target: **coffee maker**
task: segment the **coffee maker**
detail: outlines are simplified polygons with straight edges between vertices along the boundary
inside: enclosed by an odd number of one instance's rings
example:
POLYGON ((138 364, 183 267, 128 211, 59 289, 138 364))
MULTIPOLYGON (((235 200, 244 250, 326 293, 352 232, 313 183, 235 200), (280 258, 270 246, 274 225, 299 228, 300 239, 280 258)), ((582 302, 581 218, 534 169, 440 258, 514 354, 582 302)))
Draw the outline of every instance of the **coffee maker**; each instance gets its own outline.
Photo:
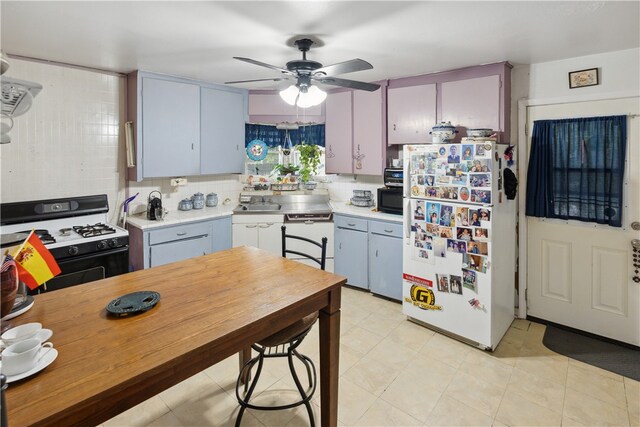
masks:
POLYGON ((162 206, 162 195, 160 191, 155 190, 150 193, 148 197, 147 210, 147 220, 154 220, 158 219, 155 212, 162 212, 163 207, 162 206), (160 196, 157 196, 153 193, 156 193, 160 196))

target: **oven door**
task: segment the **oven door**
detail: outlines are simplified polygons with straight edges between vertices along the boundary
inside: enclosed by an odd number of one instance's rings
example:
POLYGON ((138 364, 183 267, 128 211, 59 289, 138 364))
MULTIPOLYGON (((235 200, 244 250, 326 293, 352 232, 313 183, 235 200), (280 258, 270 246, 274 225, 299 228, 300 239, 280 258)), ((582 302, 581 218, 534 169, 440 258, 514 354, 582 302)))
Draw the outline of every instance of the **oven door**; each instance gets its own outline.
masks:
POLYGON ((77 257, 65 259, 57 261, 61 271, 59 275, 46 282, 35 290, 28 293, 33 294, 37 294, 56 290, 78 285, 126 273, 128 272, 128 247, 124 247, 115 249, 77 257))

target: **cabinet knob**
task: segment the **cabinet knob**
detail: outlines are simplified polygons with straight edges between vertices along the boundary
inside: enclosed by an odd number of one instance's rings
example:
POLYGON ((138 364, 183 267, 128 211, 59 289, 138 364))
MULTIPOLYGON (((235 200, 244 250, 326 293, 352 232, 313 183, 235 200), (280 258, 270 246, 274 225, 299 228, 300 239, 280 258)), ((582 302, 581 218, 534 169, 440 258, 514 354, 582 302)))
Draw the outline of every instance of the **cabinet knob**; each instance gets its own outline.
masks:
POLYGON ((176 234, 178 235, 176 236, 183 236, 187 234, 186 232, 181 232, 176 234))
POLYGON ((393 130, 396 131, 396 124, 393 124, 393 130))
POLYGON ((376 248, 375 255, 376 259, 378 256, 378 251, 376 248))
POLYGON ((383 230, 387 233, 390 233, 394 230, 389 229, 385 229, 383 230))

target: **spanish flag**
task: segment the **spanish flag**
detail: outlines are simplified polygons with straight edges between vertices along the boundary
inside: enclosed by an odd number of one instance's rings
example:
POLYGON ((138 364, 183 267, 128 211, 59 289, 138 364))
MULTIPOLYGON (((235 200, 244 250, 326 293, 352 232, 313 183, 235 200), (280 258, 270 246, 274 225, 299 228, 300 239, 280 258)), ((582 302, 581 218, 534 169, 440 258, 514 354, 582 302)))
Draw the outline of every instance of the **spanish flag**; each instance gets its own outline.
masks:
POLYGON ((61 271, 53 256, 37 236, 32 230, 25 242, 17 249, 13 256, 17 266, 19 279, 25 283, 32 290, 60 273, 61 271))

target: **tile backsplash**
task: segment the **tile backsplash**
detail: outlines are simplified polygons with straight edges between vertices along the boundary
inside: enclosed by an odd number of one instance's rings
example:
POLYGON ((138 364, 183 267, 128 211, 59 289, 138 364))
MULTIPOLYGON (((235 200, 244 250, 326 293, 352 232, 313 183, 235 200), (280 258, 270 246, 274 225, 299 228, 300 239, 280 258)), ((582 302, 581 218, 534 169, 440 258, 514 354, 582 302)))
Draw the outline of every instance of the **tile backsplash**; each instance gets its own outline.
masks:
POLYGON ((13 142, 0 146, 1 182, 1 199, 3 203, 21 201, 98 194, 107 194, 111 208, 109 220, 115 221, 125 188, 122 142, 120 136, 120 126, 123 120, 124 79, 117 76, 80 69, 10 58, 10 67, 5 76, 39 83, 44 87, 34 99, 31 109, 24 115, 14 118, 14 127, 9 133, 13 142))

